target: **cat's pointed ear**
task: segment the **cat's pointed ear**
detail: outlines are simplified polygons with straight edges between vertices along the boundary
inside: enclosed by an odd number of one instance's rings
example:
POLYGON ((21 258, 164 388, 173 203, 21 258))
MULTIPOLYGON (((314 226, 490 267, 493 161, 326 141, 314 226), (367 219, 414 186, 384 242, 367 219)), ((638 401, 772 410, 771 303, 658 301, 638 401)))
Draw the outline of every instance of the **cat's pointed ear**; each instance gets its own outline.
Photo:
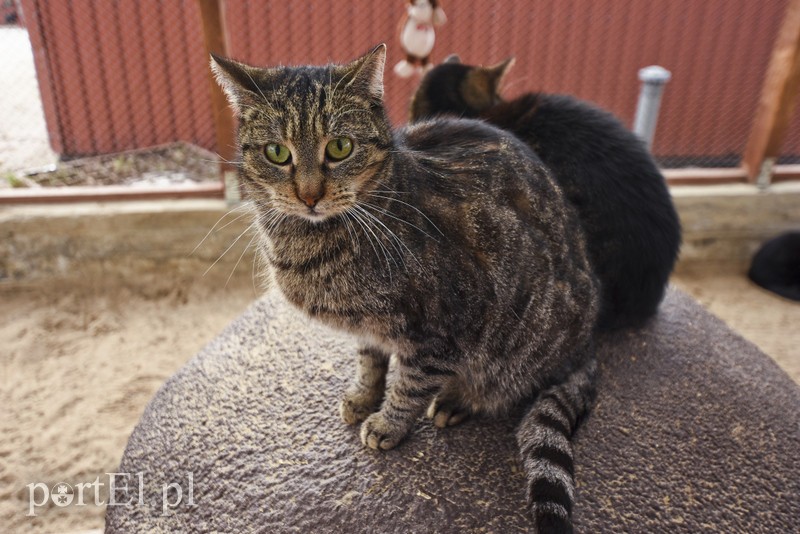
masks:
POLYGON ((237 115, 241 115, 242 108, 257 100, 262 93, 256 81, 263 74, 263 70, 223 57, 211 54, 210 66, 218 83, 226 95, 232 108, 237 115))
POLYGON ((443 61, 444 64, 459 64, 462 62, 461 61, 460 57, 456 54, 449 54, 443 61))
POLYGON ((496 96, 500 97, 500 89, 507 73, 515 63, 515 57, 509 57, 509 58, 491 67, 483 68, 487 76, 487 80, 492 92, 496 96))
POLYGON ((386 59, 386 45, 382 43, 365 55, 351 63, 343 67, 346 71, 346 76, 350 76, 351 80, 347 84, 355 90, 360 91, 379 104, 383 99, 383 82, 384 70, 386 59))

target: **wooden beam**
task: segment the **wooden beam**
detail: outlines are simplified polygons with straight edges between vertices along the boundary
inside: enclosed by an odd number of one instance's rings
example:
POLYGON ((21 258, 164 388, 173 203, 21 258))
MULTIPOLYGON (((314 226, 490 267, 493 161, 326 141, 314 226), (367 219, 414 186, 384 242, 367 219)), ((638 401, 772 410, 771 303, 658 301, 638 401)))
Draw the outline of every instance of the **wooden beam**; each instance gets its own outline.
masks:
POLYGON ((750 182, 755 182, 761 172, 762 167, 767 160, 778 156, 784 140, 795 106, 800 85, 800 0, 791 0, 775 43, 765 78, 753 125, 745 149, 742 163, 750 182))
POLYGON ((663 169, 662 173, 669 185, 711 185, 737 183, 747 183, 747 175, 743 168, 687 168, 685 169, 663 169))
MULTIPOLYGON (((223 158, 222 171, 233 170, 235 166, 226 162, 234 161, 236 157, 235 122, 233 114, 228 104, 226 97, 214 78, 209 67, 207 70, 211 93, 211 99, 215 122, 217 149, 219 155, 223 158)), ((198 0, 202 20, 204 40, 206 51, 206 64, 210 59, 209 54, 212 53, 223 56, 227 56, 227 44, 224 19, 224 0, 198 0)))
POLYGON ((789 165, 776 165, 774 168, 773 182, 775 183, 779 182, 796 181, 800 180, 800 165, 794 164, 789 165))
POLYGON ((33 204, 74 202, 107 201, 151 200, 172 198, 176 199, 195 198, 224 198, 224 185, 221 181, 188 185, 179 185, 160 187, 102 186, 74 186, 43 188, 16 188, 0 190, 0 205, 9 204, 33 204))
MULTIPOLYGON (((677 169, 661 169, 666 181, 670 186, 687 185, 712 185, 748 183, 748 176, 744 168, 681 168, 677 169)), ((774 165, 772 182, 800 181, 800 165, 774 165)))

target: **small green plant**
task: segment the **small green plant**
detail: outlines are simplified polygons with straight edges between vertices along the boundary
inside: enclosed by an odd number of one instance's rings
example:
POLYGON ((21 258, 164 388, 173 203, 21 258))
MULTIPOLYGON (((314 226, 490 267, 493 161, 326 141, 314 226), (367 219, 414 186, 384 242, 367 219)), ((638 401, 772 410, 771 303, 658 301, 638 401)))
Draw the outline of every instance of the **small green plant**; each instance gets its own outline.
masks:
POLYGON ((21 179, 15 173, 11 172, 7 172, 3 174, 3 179, 8 183, 9 187, 14 188, 18 188, 27 187, 26 183, 21 179))
POLYGON ((126 172, 130 171, 134 167, 133 163, 129 157, 123 156, 118 156, 113 160, 112 165, 113 172, 118 173, 126 172))

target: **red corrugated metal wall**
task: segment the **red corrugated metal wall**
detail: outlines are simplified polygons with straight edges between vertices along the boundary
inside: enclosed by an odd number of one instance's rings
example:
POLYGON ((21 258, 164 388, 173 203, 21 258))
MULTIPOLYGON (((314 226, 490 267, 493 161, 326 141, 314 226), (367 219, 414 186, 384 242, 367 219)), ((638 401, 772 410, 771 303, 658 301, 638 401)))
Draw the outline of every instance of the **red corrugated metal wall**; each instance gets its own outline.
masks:
MULTIPOLYGON (((639 87, 636 71, 645 65, 660 64, 674 73, 665 93, 654 149, 666 164, 681 164, 688 155, 692 164, 736 165, 747 138, 771 48, 788 0, 659 0, 553 0, 474 2, 443 1, 449 21, 438 30, 434 61, 456 51, 468 63, 494 63, 512 54, 518 59, 507 84, 509 95, 528 90, 571 93, 600 104, 631 123, 639 87)), ((102 153, 182 139, 215 149, 199 11, 194 1, 23 0, 43 91, 48 124, 55 149, 65 155, 102 153)), ((226 0, 225 15, 230 55, 255 64, 300 64, 350 60, 378 42, 388 42, 391 65, 401 58, 397 35, 398 23, 405 9, 405 1, 373 2, 365 0, 320 1, 304 0, 281 1, 226 0)), ((387 68, 386 93, 391 116, 396 123, 404 122, 408 99, 417 81, 397 79, 387 68)), ((800 153, 800 139, 792 135, 786 152, 800 153)))
POLYGON ((124 0, 21 0, 33 48, 50 138, 55 151, 66 156, 105 153, 181 140, 190 141, 212 149, 215 138, 200 15, 195 0, 152 1, 124 0))

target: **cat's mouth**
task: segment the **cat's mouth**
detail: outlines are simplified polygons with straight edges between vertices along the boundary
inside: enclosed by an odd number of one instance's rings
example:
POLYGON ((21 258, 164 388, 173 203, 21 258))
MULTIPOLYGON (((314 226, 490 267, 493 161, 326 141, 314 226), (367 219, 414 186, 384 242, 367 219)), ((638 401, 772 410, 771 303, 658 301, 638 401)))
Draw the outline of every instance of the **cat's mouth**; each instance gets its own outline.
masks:
POLYGON ((314 207, 306 208, 304 213, 305 217, 311 220, 321 220, 327 217, 329 215, 325 213, 314 207))
POLYGON ((286 215, 299 218, 314 223, 319 223, 337 216, 341 214, 346 208, 341 202, 331 202, 327 201, 317 203, 311 206, 301 202, 284 202, 278 202, 276 207, 286 215))
POLYGON ((293 214, 308 221, 317 223, 325 220, 335 215, 336 215, 336 210, 326 207, 315 206, 309 207, 304 205, 300 206, 297 206, 293 214))

